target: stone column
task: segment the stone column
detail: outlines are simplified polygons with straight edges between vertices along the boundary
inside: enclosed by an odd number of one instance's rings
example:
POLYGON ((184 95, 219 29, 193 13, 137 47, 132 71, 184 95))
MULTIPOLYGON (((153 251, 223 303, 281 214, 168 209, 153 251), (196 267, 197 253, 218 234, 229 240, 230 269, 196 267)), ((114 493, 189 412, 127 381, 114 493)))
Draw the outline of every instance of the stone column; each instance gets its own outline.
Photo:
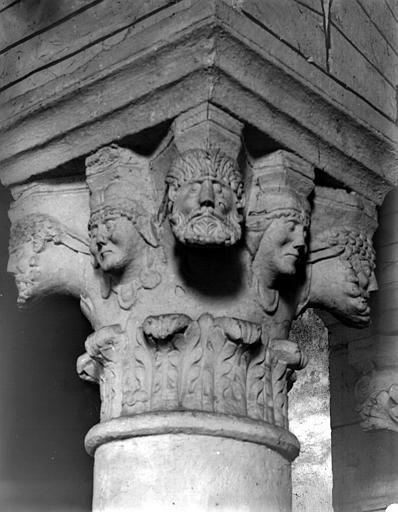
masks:
POLYGON ((333 436, 334 505, 336 511, 351 511, 355 506, 365 511, 384 511, 389 504, 398 503, 398 474, 396 461, 398 457, 398 396, 397 305, 398 277, 397 189, 388 195, 380 213, 380 226, 374 237, 378 264, 376 274, 379 289, 372 298, 372 326, 359 332, 333 323, 328 324, 331 343, 331 405, 333 436))
POLYGON ((288 430, 287 394, 296 371, 307 362, 299 347, 287 339, 301 293, 310 209, 307 199, 313 188, 313 166, 285 150, 259 158, 252 157, 241 144, 242 123, 215 107, 193 109, 175 120, 166 138, 149 158, 115 144, 102 148, 86 158, 86 181, 48 180, 13 189, 15 200, 10 213, 12 224, 9 270, 15 274, 21 306, 52 292, 68 292, 80 299, 82 310, 94 328, 77 363, 78 374, 85 380, 99 384, 101 399, 101 420, 86 436, 86 450, 95 457, 93 511, 206 510, 225 509, 282 512, 291 510, 290 462, 298 455, 299 442, 288 430))
POLYGON ((394 435, 386 431, 397 431, 395 411, 395 391, 397 370, 396 333, 394 312, 396 308, 396 249, 397 235, 394 221, 396 192, 392 193, 382 210, 380 219, 381 227, 376 237, 378 265, 377 282, 375 273, 375 257, 370 241, 376 227, 374 206, 370 202, 345 192, 322 188, 318 188, 315 195, 311 244, 308 262, 309 283, 308 300, 311 306, 322 309, 319 313, 328 328, 330 344, 330 374, 334 510, 350 512, 354 509, 369 511, 384 511, 389 504, 397 501, 397 473, 396 469, 397 441, 394 435), (367 304, 370 292, 377 291, 372 300, 373 320, 370 328, 370 308, 367 304), (334 218, 333 228, 328 229, 326 211, 334 218), (343 273, 337 271, 337 265, 345 269, 343 273), (322 291, 328 285, 328 294, 322 291))

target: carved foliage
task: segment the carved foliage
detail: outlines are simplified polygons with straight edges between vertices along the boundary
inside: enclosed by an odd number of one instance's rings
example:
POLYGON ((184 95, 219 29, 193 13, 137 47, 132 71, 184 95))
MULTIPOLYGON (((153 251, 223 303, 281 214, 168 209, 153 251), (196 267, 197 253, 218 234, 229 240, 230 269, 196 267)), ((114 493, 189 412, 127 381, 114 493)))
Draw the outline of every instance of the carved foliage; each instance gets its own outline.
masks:
POLYGON ((398 380, 396 376, 396 368, 392 368, 379 371, 375 370, 361 377, 357 383, 355 389, 355 395, 358 402, 357 411, 361 419, 361 427, 365 430, 369 430, 386 429, 398 432, 398 380))
POLYGON ((296 377, 295 370, 299 370, 305 367, 307 363, 307 358, 301 351, 297 344, 288 340, 281 340, 273 339, 270 344, 271 376, 273 398, 272 396, 274 411, 274 421, 276 425, 286 428, 288 428, 288 399, 287 401, 288 392, 291 388, 296 377))
POLYGON ((100 329, 88 337, 85 344, 87 353, 80 357, 78 362, 87 362, 85 366, 89 371, 84 373, 90 373, 93 364, 90 360, 95 361, 98 365, 95 370, 92 380, 99 380, 101 399, 101 421, 117 417, 121 415, 122 407, 123 381, 124 365, 126 361, 126 356, 127 336, 121 329, 119 325, 112 325, 100 329))
POLYGON ((196 409, 201 410, 245 415, 247 411, 246 400, 246 378, 250 349, 260 341, 260 327, 256 324, 237 319, 224 317, 214 318, 208 314, 204 314, 195 322, 185 315, 170 314, 147 318, 138 333, 128 387, 124 402, 124 411, 130 414, 150 410, 196 409))
POLYGON ((296 344, 286 340, 273 340, 269 343, 262 334, 260 325, 235 318, 220 317, 204 314, 196 321, 181 313, 148 317, 137 331, 136 344, 127 346, 127 334, 117 325, 101 328, 86 340, 87 353, 78 359, 78 373, 83 379, 99 383, 102 403, 101 417, 102 421, 115 417, 153 411, 187 409, 245 416, 275 424, 287 428, 287 394, 294 376, 294 370, 304 367, 306 360, 296 344))

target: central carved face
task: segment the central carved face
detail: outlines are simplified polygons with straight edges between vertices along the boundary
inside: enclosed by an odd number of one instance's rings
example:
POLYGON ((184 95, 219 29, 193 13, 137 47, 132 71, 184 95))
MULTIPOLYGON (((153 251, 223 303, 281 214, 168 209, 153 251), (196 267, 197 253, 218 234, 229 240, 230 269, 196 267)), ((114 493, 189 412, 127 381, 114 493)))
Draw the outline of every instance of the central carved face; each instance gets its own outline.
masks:
POLYGON ((173 232, 180 242, 195 245, 233 245, 240 238, 241 232, 240 222, 241 217, 238 211, 238 199, 236 194, 229 186, 212 177, 203 177, 183 183, 180 187, 171 189, 168 194, 172 202, 171 214, 169 218, 173 232))
POLYGON ((140 236, 132 221, 125 216, 117 215, 109 215, 92 225, 90 231, 90 250, 101 269, 106 272, 117 273, 121 273, 131 266, 135 260, 137 255, 137 246, 140 241, 140 236))
POLYGON ((274 218, 265 232, 261 241, 257 258, 262 268, 263 274, 266 274, 266 279, 271 285, 280 275, 295 275, 297 264, 302 257, 306 247, 306 232, 307 228, 298 219, 293 216, 274 218))

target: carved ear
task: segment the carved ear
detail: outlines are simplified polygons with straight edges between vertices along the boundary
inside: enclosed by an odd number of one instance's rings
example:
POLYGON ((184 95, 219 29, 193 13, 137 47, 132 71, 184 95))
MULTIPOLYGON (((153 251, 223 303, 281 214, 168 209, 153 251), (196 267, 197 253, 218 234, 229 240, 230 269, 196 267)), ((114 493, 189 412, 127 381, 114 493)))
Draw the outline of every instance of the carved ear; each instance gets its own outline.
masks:
POLYGON ((179 188, 172 184, 168 184, 166 192, 166 195, 170 201, 174 202, 176 198, 178 189, 179 188))
POLYGON ((78 237, 68 233, 63 233, 60 238, 60 242, 67 247, 76 252, 85 254, 89 255, 91 254, 89 248, 89 242, 82 239, 78 237))

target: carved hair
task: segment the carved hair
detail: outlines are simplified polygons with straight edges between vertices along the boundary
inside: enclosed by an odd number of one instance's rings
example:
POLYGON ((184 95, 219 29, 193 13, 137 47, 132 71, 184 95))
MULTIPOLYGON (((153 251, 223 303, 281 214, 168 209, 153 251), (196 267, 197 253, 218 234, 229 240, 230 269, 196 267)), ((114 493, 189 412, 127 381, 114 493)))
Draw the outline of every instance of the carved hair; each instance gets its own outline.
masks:
POLYGON ((247 219, 246 226, 249 231, 260 231, 262 232, 267 230, 272 221, 280 218, 288 220, 297 220, 301 224, 302 224, 306 227, 308 227, 310 223, 310 217, 303 211, 305 210, 300 211, 292 208, 283 208, 276 210, 274 210, 268 213, 249 213, 247 219))
POLYGON ((212 151, 200 149, 192 149, 178 155, 172 164, 170 169, 166 178, 166 183, 176 188, 178 188, 186 182, 201 178, 207 177, 216 179, 228 185, 237 195, 239 200, 243 193, 243 186, 242 179, 236 164, 230 157, 220 151, 212 151))
POLYGON ((319 248, 311 251, 313 254, 326 248, 333 249, 332 252, 323 258, 321 257, 318 259, 324 259, 336 256, 338 255, 341 260, 347 268, 355 271, 359 270, 354 268, 354 259, 359 257, 360 260, 368 262, 371 270, 375 270, 375 252, 370 238, 366 233, 355 230, 339 227, 341 228, 333 228, 325 232, 317 239, 316 244, 319 248))
POLYGON ((89 233, 95 225, 103 222, 110 217, 124 217, 131 221, 139 234, 147 243, 153 247, 159 247, 158 238, 157 227, 155 224, 155 217, 142 208, 138 202, 132 200, 124 205, 119 201, 119 206, 113 207, 108 205, 100 208, 93 212, 90 218, 88 226, 89 233))
POLYGON ((38 254, 44 250, 49 242, 53 242, 56 245, 65 245, 77 252, 89 253, 87 241, 77 235, 72 233, 69 228, 60 222, 55 218, 46 214, 42 214, 38 213, 25 216, 11 227, 9 250, 11 254, 26 243, 32 243, 34 252, 38 254))

